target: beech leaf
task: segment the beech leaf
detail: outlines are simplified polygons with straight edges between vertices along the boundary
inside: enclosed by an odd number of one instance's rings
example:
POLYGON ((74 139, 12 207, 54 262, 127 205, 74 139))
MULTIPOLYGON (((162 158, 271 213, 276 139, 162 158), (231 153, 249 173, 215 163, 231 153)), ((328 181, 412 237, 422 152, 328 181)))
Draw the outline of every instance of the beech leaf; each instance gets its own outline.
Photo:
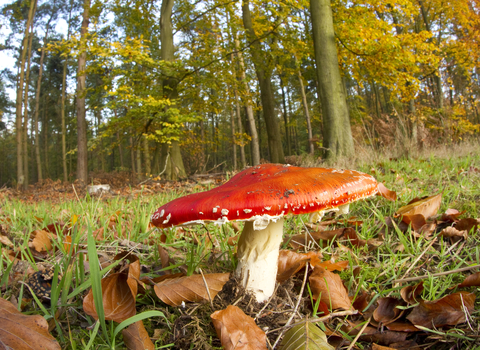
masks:
POLYGON ((291 328, 285 334, 281 343, 281 350, 334 350, 335 348, 328 344, 327 337, 323 331, 313 323, 307 321, 304 323, 291 328))
POLYGON ((239 308, 237 306, 229 305, 226 309, 216 311, 211 315, 212 321, 222 345, 225 350, 260 350, 267 349, 266 344, 266 334, 256 325, 254 319, 248 316, 239 308))
POLYGON ((412 312, 406 318, 415 325, 421 326, 426 328, 441 327, 447 325, 456 325, 466 321, 465 315, 466 311, 471 312, 474 310, 475 297, 475 293, 458 292, 446 296, 440 299, 433 301, 420 301, 419 305, 413 308, 412 312))
POLYGON ((384 183, 378 183, 377 188, 378 188, 378 192, 377 194, 391 201, 396 201, 397 197, 397 195, 395 191, 392 191, 387 188, 382 184, 384 183))
POLYGON ((179 306, 183 302, 196 302, 205 300, 209 300, 209 296, 205 284, 205 281, 208 287, 211 299, 213 299, 230 277, 230 273, 216 273, 214 274, 208 274, 204 275, 205 280, 203 279, 202 275, 183 276, 181 277, 167 279, 155 284, 154 289, 157 296, 166 304, 172 306, 179 306))
POLYGON ((321 253, 316 252, 300 253, 288 250, 281 250, 279 253, 278 264, 277 277, 277 281, 280 283, 284 282, 303 268, 309 260, 312 265, 315 265, 320 262, 320 258, 322 257, 321 253))
POLYGON ((387 325, 394 322, 396 320, 403 314, 403 310, 396 308, 400 305, 404 305, 404 301, 391 297, 382 297, 384 298, 379 298, 377 302, 378 306, 373 313, 373 317, 375 321, 380 322, 384 325, 387 325))
POLYGON ((480 286, 480 272, 476 272, 476 273, 470 275, 465 278, 464 281, 457 287, 465 287, 480 286))
POLYGON ((427 219, 435 215, 440 207, 442 196, 441 192, 440 194, 420 199, 412 202, 405 206, 404 206, 397 210, 396 216, 402 216, 406 215, 409 216, 419 214, 423 215, 424 218, 427 219))
POLYGON ((144 326, 143 321, 140 320, 132 324, 126 328, 122 330, 123 339, 128 350, 154 350, 155 347, 150 338, 144 326))
MULTIPOLYGON (((135 315, 136 313, 135 299, 128 283, 128 277, 126 273, 115 273, 106 277, 101 280, 103 306, 106 320, 112 320, 120 323, 121 322, 135 315)), ((83 308, 86 313, 98 320, 98 316, 94 303, 92 290, 91 289, 84 299, 83 308)))
POLYGON ((309 278, 311 288, 314 299, 318 299, 320 297, 322 302, 324 302, 331 310, 340 309, 351 310, 352 308, 350 299, 348 295, 348 292, 339 276, 321 267, 316 267, 309 278))
POLYGON ((13 304, 0 297, 0 344, 12 349, 19 350, 34 350, 38 349, 49 350, 61 350, 60 346, 53 336, 48 331, 48 324, 44 317, 37 315, 25 315, 19 312, 13 304))

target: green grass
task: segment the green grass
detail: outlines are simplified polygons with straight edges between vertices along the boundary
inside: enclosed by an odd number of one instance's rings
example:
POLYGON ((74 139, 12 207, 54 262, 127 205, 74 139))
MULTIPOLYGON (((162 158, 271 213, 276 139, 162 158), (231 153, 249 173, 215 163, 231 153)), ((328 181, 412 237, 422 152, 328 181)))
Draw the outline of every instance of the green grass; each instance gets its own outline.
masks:
MULTIPOLYGON (((160 232, 149 228, 150 215, 161 205, 186 193, 173 191, 165 194, 141 195, 136 198, 118 197, 106 200, 86 197, 74 201, 25 203, 17 199, 5 200, 1 203, 0 222, 14 239, 15 249, 20 249, 26 264, 36 271, 38 263, 54 265, 55 273, 51 304, 43 303, 37 299, 31 300, 22 311, 27 314, 40 314, 52 322, 52 333, 61 344, 62 349, 103 349, 124 347, 118 324, 104 320, 100 312, 100 322, 96 323, 82 309, 83 296, 92 286, 94 295, 101 295, 100 280, 113 266, 102 269, 97 262, 100 252, 112 256, 122 250, 132 250, 147 268, 143 275, 155 276, 158 272, 160 263, 156 246, 148 243, 159 242, 160 232), (68 222, 73 216, 79 216, 71 234, 78 251, 66 251, 61 233, 55 243, 55 253, 46 257, 45 261, 35 261, 28 245, 30 233, 53 223, 68 222), (92 232, 104 228, 104 240, 95 242, 92 232), (108 229, 109 217, 118 215, 118 221, 113 229, 108 229), (133 242, 144 244, 142 249, 124 243, 133 242), (85 265, 85 256, 90 263, 85 265)), ((400 196, 395 204, 377 196, 352 205, 349 213, 364 223, 357 231, 361 239, 375 239, 381 225, 401 207, 414 198, 442 193, 441 213, 450 208, 466 211, 463 217, 480 218, 480 172, 471 169, 480 167, 480 147, 475 144, 464 148, 446 149, 409 158, 392 159, 379 155, 365 161, 359 161, 352 167, 372 174, 400 196)), ((376 298, 387 296, 399 297, 401 287, 393 282, 397 279, 450 271, 471 264, 480 264, 479 234, 471 233, 467 240, 454 244, 440 236, 433 246, 430 239, 416 238, 410 233, 394 228, 385 232, 385 241, 379 248, 369 252, 366 248, 349 246, 349 250, 342 250, 332 243, 321 250, 325 259, 348 260, 350 267, 358 267, 359 275, 353 276, 351 268, 340 274, 352 295, 363 290, 374 294, 376 298)), ((178 265, 186 264, 186 273, 203 272, 232 272, 235 268, 234 248, 227 244, 227 239, 235 234, 230 225, 218 226, 209 225, 185 228, 181 234, 174 229, 166 231, 167 239, 165 246, 175 251, 175 258, 178 265), (220 255, 212 255, 212 248, 205 243, 206 231, 219 242, 220 255), (200 240, 200 244, 194 243, 194 236, 200 240)), ((146 316, 145 324, 151 336, 155 328, 164 328, 166 333, 156 343, 157 348, 171 346, 165 319, 158 313, 152 318, 151 310, 159 310, 171 324, 179 315, 175 308, 167 307, 151 292, 137 298, 137 317, 146 316)), ((470 271, 425 279, 422 297, 426 300, 434 300, 454 291, 453 287, 464 280, 470 271)), ((10 283, 8 277, 14 268, 4 247, 0 259, 1 278, 1 296, 7 299, 14 296, 20 299, 27 293, 23 283, 10 283)), ((445 341, 460 343, 467 347, 473 344, 463 326, 435 333, 445 341)), ((307 215, 287 218, 284 231, 291 235, 304 233, 307 215)), ((101 298, 96 297, 97 310, 101 310, 101 298)), ((479 288, 471 288, 476 294, 480 295, 479 288)), ((311 306, 316 310, 319 304, 311 306)))

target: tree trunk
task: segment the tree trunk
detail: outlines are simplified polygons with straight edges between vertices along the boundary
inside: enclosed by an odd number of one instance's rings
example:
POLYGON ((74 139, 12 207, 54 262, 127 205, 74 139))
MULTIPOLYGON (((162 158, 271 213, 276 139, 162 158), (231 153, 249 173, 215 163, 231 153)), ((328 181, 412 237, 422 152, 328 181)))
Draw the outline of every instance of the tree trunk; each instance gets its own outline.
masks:
MULTIPOLYGON (((238 124, 238 133, 243 136, 243 128, 241 115, 241 111, 238 93, 237 89, 235 89, 235 101, 236 109, 235 111, 236 117, 238 124)), ((244 169, 246 165, 245 150, 245 148, 243 140, 242 141, 240 145, 240 161, 241 163, 239 168, 244 169)), ((258 147, 258 136, 257 138, 257 149, 258 147)))
POLYGON ((235 113, 233 109, 231 109, 231 126, 232 142, 233 150, 232 148, 233 158, 233 170, 236 171, 237 169, 237 151, 235 123, 235 113))
POLYGON ((148 139, 147 138, 145 134, 143 137, 144 159, 145 158, 144 164, 145 162, 145 172, 147 175, 147 176, 152 174, 151 165, 150 152, 148 139))
POLYGON ((86 186, 88 179, 88 164, 87 141, 86 105, 86 101, 85 97, 86 91, 86 77, 85 73, 86 63, 86 45, 85 41, 89 23, 90 0, 84 0, 84 6, 83 19, 81 29, 81 45, 80 54, 78 60, 77 85, 77 179, 86 186))
MULTIPOLYGON (((252 155, 252 165, 254 166, 260 164, 260 159, 259 138, 255 121, 252 102, 248 97, 246 100, 246 112, 250 130, 252 155)), ((236 37, 235 42, 235 48, 237 52, 237 56, 239 60, 240 70, 240 79, 243 83, 245 92, 249 94, 249 87, 246 78, 245 70, 245 66, 242 54, 241 54, 239 41, 236 37)))
POLYGON ((285 89, 281 76, 279 76, 280 84, 282 95, 282 104, 283 110, 284 126, 286 139, 287 147, 287 154, 288 156, 292 154, 291 139, 291 134, 289 128, 288 116, 286 104, 285 89))
MULTIPOLYGON (((171 19, 174 0, 162 0, 160 22, 161 57, 165 61, 174 61, 174 46, 172 24, 172 19, 171 19)), ((179 178, 177 177, 186 177, 186 174, 184 165, 180 150, 180 146, 178 141, 173 140, 170 144, 162 144, 161 166, 165 167, 165 171, 163 177, 169 180, 174 180, 179 178)), ((165 97, 173 101, 178 98, 177 86, 178 82, 176 78, 170 78, 163 81, 163 89, 165 97)), ((172 105, 174 108, 174 103, 172 105)))
POLYGON ((353 155, 354 149, 350 123, 349 114, 338 64, 338 59, 334 33, 333 20, 330 0, 310 0, 310 9, 311 13, 316 67, 317 74, 320 87, 324 132, 323 139, 326 158, 336 158, 340 156, 349 156, 353 155))
POLYGON ((29 85, 30 81, 29 80, 31 64, 31 54, 33 35, 33 20, 31 26, 31 31, 29 39, 28 47, 27 60, 27 67, 25 79, 24 100, 23 126, 22 147, 22 151, 24 171, 24 179, 23 188, 26 190, 29 184, 29 168, 28 145, 28 123, 29 119, 28 112, 28 107, 29 85))
POLYGON ((265 61, 268 56, 263 50, 259 40, 254 31, 249 6, 249 0, 243 0, 242 8, 243 22, 250 45, 250 49, 260 89, 263 113, 266 125, 266 129, 268 138, 268 144, 270 156, 270 161, 274 163, 285 163, 280 131, 279 122, 275 112, 275 104, 271 80, 271 76, 272 70, 265 61))
POLYGON ((22 47, 20 66, 20 71, 17 89, 16 104, 16 135, 17 157, 17 187, 23 185, 24 181, 24 172, 22 142, 23 129, 22 122, 22 109, 25 67, 26 56, 28 48, 29 30, 33 21, 36 4, 36 0, 31 0, 28 17, 25 28, 25 32, 22 47))
POLYGON ((298 66, 297 70, 297 74, 299 82, 300 87, 300 91, 302 99, 302 104, 307 124, 307 125, 309 152, 312 156, 314 153, 313 132, 312 129, 307 99, 305 92, 302 75, 299 67, 298 66))

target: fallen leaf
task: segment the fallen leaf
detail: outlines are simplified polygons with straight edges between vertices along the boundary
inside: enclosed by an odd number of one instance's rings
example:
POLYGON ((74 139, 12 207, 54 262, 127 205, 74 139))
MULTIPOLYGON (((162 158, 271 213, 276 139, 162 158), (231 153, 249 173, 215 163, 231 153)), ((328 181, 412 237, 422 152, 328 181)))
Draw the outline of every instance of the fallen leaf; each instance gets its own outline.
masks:
POLYGON ((7 300, 0 298, 0 345, 3 345, 5 349, 26 350, 26 349, 33 350, 39 349, 50 350, 58 350, 62 348, 55 339, 48 331, 48 324, 44 317, 37 315, 25 315, 21 313, 7 300))
POLYGON ((32 232, 31 236, 33 237, 32 241, 28 243, 28 244, 30 248, 34 248, 37 252, 48 251, 52 250, 51 237, 52 234, 46 231, 42 230, 36 230, 32 232))
MULTIPOLYGON (((124 273, 115 273, 106 277, 101 280, 103 305, 105 314, 105 319, 121 322, 136 314, 135 299, 128 283, 128 275, 124 273)), ((86 313, 96 319, 98 319, 98 317, 94 302, 92 289, 83 300, 83 308, 86 313)))
POLYGON ((150 338, 144 326, 143 321, 140 320, 132 324, 126 328, 122 330, 123 339, 128 350, 154 350, 155 347, 150 338))
POLYGON ((279 254, 278 263, 277 277, 276 278, 279 283, 281 283, 285 281, 304 267, 308 261, 313 265, 320 261, 321 256, 322 257, 321 253, 316 252, 300 253, 295 252, 290 250, 280 250, 279 254))
POLYGON ((396 298, 390 297, 384 297, 377 300, 378 306, 373 313, 373 317, 375 321, 380 322, 384 325, 387 325, 395 321, 402 316, 403 310, 397 308, 397 306, 404 305, 403 301, 396 298))
POLYGON ((417 214, 422 214, 425 219, 429 219, 431 217, 435 215, 440 207, 442 196, 441 192, 440 194, 433 196, 427 197, 414 201, 413 201, 397 210, 395 217, 401 216, 405 216, 405 215, 409 216, 417 214))
POLYGON ((260 350, 267 349, 266 342, 266 335, 255 323, 253 319, 245 314, 241 309, 230 304, 226 309, 222 310, 216 311, 211 315, 212 321, 222 345, 225 350, 260 350))
POLYGON ((392 191, 387 188, 382 184, 384 183, 378 183, 377 187, 378 189, 377 195, 379 195, 391 201, 396 201, 397 199, 397 195, 395 191, 392 191))
POLYGON ((423 326, 427 328, 440 327, 447 325, 456 325, 466 321, 465 316, 465 311, 472 312, 474 309, 475 297, 475 293, 458 292, 446 296, 440 299, 433 301, 420 301, 419 305, 413 308, 412 312, 406 318, 415 325, 423 326))
POLYGON ((328 343, 326 334, 318 327, 313 323, 306 321, 305 323, 295 326, 289 329, 285 334, 280 345, 280 348, 285 350, 289 349, 322 350, 334 350, 335 348, 328 343))
POLYGON ((440 236, 447 238, 462 238, 466 239, 468 236, 468 232, 465 230, 460 231, 454 227, 450 226, 448 227, 447 227, 440 232, 440 236))
MULTIPOLYGON (((409 333, 377 329, 377 327, 367 326, 363 331, 360 337, 361 340, 388 346, 394 343, 405 341, 409 333)), ((364 321, 347 321, 348 325, 343 326, 342 329, 347 333, 352 336, 356 336, 364 325, 364 321)))
POLYGON ((480 272, 476 272, 476 273, 470 275, 466 277, 462 283, 457 286, 461 288, 464 287, 480 286, 480 272))
POLYGON ((321 301, 328 305, 331 310, 340 309, 351 310, 352 308, 350 299, 348 295, 348 292, 339 276, 321 267, 316 267, 311 275, 310 274, 309 281, 314 299, 320 298, 321 301))
POLYGON ((407 286, 402 288, 400 292, 400 294, 402 298, 406 303, 410 304, 414 304, 418 302, 417 297, 421 295, 424 289, 423 285, 423 281, 413 286, 407 286))
POLYGON ((418 231, 427 224, 426 220, 423 214, 414 214, 410 215, 404 214, 402 217, 402 221, 406 223, 406 224, 410 224, 414 231, 418 231))
POLYGON ((13 247, 13 244, 8 237, 0 233, 0 243, 5 245, 9 247, 13 247))
MULTIPOLYGON (((160 282, 155 284, 154 289, 157 296, 166 304, 173 306, 179 306, 183 302, 196 302, 210 299, 202 275, 193 275, 191 276, 186 276, 166 279, 160 282)), ((213 299, 222 288, 225 283, 229 279, 230 275, 229 273, 216 273, 214 274, 205 274, 204 277, 209 290, 210 296, 213 299)))
POLYGON ((471 218, 466 218, 459 220, 454 226, 457 230, 462 231, 467 231, 469 234, 472 230, 475 231, 480 223, 477 219, 471 218))
POLYGON ((333 260, 329 260, 325 261, 317 262, 314 266, 316 267, 323 268, 329 271, 342 271, 348 268, 348 261, 346 260, 334 262, 333 260))

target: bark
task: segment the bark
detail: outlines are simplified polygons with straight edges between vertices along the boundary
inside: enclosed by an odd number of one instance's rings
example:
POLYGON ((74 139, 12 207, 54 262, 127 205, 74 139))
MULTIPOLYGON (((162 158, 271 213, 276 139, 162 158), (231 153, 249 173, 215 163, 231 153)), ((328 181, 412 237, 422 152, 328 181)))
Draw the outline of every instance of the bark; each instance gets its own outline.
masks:
POLYGON ((147 175, 148 175, 152 174, 151 165, 150 152, 148 139, 145 137, 147 136, 143 136, 143 141, 144 155, 145 171, 147 175))
MULTIPOLYGON (((260 157, 259 138, 255 121, 252 102, 247 97, 245 104, 246 112, 250 130, 252 155, 252 165, 254 166, 260 164, 260 157)), ((240 71, 240 79, 243 83, 245 92, 248 93, 250 90, 246 78, 245 70, 245 66, 242 54, 241 55, 239 40, 235 38, 235 48, 237 52, 237 56, 239 61, 240 71)))
POLYGON ((78 60, 77 85, 77 179, 86 186, 88 179, 88 164, 87 141, 86 107, 86 101, 85 97, 86 91, 86 77, 85 73, 86 63, 86 47, 85 43, 89 22, 90 0, 84 0, 84 8, 83 17, 80 36, 81 35, 82 46, 78 60))
POLYGON ((30 79, 31 58, 31 54, 33 35, 33 20, 31 26, 31 31, 29 39, 27 58, 27 67, 25 79, 24 100, 23 126, 22 145, 22 152, 24 171, 24 179, 23 188, 26 190, 29 184, 29 176, 28 141, 28 124, 29 120, 28 111, 28 102, 30 79))
MULTIPOLYGON (((241 115, 241 111, 238 93, 237 89, 236 88, 234 92, 235 94, 235 103, 236 107, 235 112, 238 124, 238 131, 240 135, 243 135, 243 128, 241 115)), ((241 163, 239 168, 244 169, 246 165, 245 150, 244 142, 242 141, 240 145, 240 161, 241 163)), ((257 143, 257 149, 258 147, 258 137, 256 137, 257 143)))
POLYGON ((45 54, 45 49, 49 31, 50 27, 50 23, 53 17, 53 11, 46 25, 46 29, 44 38, 43 42, 43 46, 41 50, 41 54, 39 66, 39 70, 37 84, 36 96, 35 101, 36 101, 35 108, 34 117, 35 149, 35 155, 37 167, 37 177, 39 182, 43 181, 42 165, 40 152, 39 131, 38 126, 39 122, 38 117, 40 101, 41 84, 43 73, 43 66, 45 54))
POLYGON ((232 141, 233 151, 232 149, 233 155, 233 170, 236 171, 237 169, 237 152, 236 137, 235 132, 236 134, 235 119, 235 113, 232 108, 231 113, 231 125, 232 141))
MULTIPOLYGON (((162 144, 161 160, 160 164, 164 167, 163 177, 169 180, 177 180, 175 179, 186 177, 186 174, 184 165, 180 150, 179 141, 173 140, 170 144, 162 144)), ((174 48, 172 24, 172 11, 174 0, 162 0, 161 10, 160 25, 161 53, 162 60, 167 61, 174 61, 174 48)), ((174 78, 170 78, 163 81, 163 89, 165 97, 168 98, 174 102, 178 97, 177 87, 178 81, 174 78)))
POLYGON ((17 157, 17 187, 23 185, 24 181, 24 172, 22 142, 23 129, 22 122, 22 103, 24 83, 26 54, 27 54, 28 46, 29 31, 34 17, 35 8, 36 4, 36 0, 31 0, 29 12, 25 28, 25 32, 22 47, 21 58, 19 71, 19 79, 17 88, 16 105, 16 135, 17 157))
POLYGON ((300 69, 301 68, 297 68, 297 74, 299 82, 300 87, 300 91, 302 99, 302 104, 307 124, 307 125, 309 152, 312 156, 314 153, 313 133, 312 129, 311 120, 309 112, 308 104, 305 92, 302 75, 300 69))
POLYGON ((338 59, 334 35, 333 20, 330 0, 310 0, 310 9, 312 20, 312 24, 316 65, 316 69, 320 88, 320 96, 322 107, 322 111, 324 131, 323 138, 326 158, 336 158, 340 156, 349 156, 353 155, 354 149, 349 114, 338 64, 338 59))
POLYGON ((250 50, 255 68, 256 73, 259 83, 263 114, 266 125, 266 129, 268 138, 268 145, 270 156, 270 161, 274 163, 285 163, 284 157, 283 146, 281 140, 280 128, 278 119, 275 112, 275 104, 271 80, 272 68, 269 67, 267 60, 268 55, 264 51, 257 36, 254 31, 249 6, 249 0, 244 0, 242 6, 243 22, 250 45, 250 50))
POLYGON ((286 105, 285 88, 281 76, 279 76, 280 84, 282 95, 283 119, 284 117, 284 126, 286 138, 287 148, 287 155, 291 155, 292 151, 291 142, 291 136, 289 130, 289 126, 287 109, 286 105))

